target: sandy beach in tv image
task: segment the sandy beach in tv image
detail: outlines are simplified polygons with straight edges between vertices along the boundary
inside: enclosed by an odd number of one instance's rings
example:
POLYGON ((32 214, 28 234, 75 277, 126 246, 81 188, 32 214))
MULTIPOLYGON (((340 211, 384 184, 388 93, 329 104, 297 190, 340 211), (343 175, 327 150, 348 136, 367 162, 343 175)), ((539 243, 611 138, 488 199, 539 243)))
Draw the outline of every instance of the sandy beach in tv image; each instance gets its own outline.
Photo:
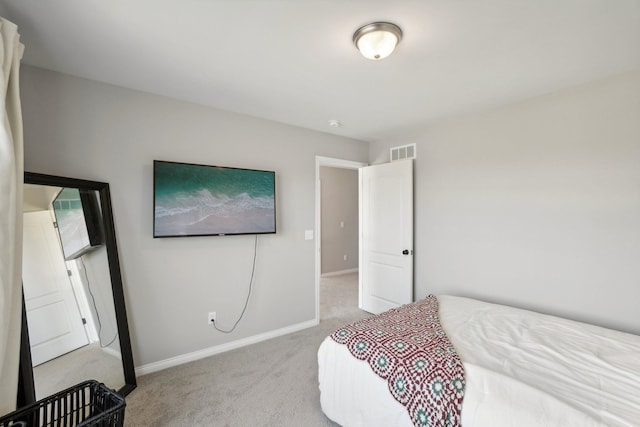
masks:
POLYGON ((273 233, 275 229, 275 172, 196 165, 156 161, 154 165, 155 192, 154 237, 198 235, 273 233))

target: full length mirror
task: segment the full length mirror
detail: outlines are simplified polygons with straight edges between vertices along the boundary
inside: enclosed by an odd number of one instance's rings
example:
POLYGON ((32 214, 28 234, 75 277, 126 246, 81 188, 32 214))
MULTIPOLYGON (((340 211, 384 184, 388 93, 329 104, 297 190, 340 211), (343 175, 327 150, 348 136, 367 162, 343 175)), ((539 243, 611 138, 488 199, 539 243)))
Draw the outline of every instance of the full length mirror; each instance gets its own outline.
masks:
POLYGON ((126 395, 136 384, 111 207, 109 186, 105 183, 52 176, 26 172, 25 176, 23 216, 23 289, 26 325, 28 339, 23 339, 22 363, 23 369, 24 398, 26 402, 38 400, 88 379, 95 379, 126 395))

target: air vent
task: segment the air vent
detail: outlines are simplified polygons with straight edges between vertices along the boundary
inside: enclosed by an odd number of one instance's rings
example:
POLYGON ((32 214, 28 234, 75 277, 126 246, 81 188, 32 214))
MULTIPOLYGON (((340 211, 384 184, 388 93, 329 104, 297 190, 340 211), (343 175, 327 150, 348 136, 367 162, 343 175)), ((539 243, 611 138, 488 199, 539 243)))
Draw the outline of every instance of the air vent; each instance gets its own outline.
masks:
POLYGON ((416 143, 412 144, 390 148, 390 161, 395 161, 407 159, 416 159, 416 143))

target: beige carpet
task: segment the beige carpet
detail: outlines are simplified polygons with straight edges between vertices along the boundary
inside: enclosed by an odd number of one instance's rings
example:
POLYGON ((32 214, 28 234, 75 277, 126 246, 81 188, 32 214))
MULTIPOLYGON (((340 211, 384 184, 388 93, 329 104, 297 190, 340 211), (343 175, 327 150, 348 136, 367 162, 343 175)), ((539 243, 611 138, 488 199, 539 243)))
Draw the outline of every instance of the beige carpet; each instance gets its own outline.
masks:
POLYGON ((368 315, 357 308, 357 273, 321 279, 321 324, 316 327, 137 378, 139 387, 126 398, 125 425, 130 427, 143 426, 321 426, 337 426, 332 421, 325 417, 320 408, 317 373, 317 349, 324 338, 340 326, 368 315))
POLYGON ((121 359, 102 350, 97 342, 80 348, 44 363, 33 368, 34 380, 36 392, 36 399, 42 399, 81 382, 87 379, 95 379, 114 389, 118 389, 125 384, 121 359))

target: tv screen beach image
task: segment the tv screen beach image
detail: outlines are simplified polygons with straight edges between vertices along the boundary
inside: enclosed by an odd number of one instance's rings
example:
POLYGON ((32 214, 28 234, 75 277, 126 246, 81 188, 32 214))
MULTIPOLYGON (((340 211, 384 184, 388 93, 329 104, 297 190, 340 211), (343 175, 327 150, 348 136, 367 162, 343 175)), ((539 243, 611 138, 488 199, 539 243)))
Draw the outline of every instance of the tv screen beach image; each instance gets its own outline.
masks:
POLYGON ((199 235, 244 234, 252 234, 275 233, 275 172, 266 171, 155 161, 154 166, 154 237, 165 237, 199 235))
POLYGON ((77 188, 63 188, 54 201, 53 206, 64 256, 66 260, 71 259, 74 255, 90 245, 89 238, 79 191, 77 188))

